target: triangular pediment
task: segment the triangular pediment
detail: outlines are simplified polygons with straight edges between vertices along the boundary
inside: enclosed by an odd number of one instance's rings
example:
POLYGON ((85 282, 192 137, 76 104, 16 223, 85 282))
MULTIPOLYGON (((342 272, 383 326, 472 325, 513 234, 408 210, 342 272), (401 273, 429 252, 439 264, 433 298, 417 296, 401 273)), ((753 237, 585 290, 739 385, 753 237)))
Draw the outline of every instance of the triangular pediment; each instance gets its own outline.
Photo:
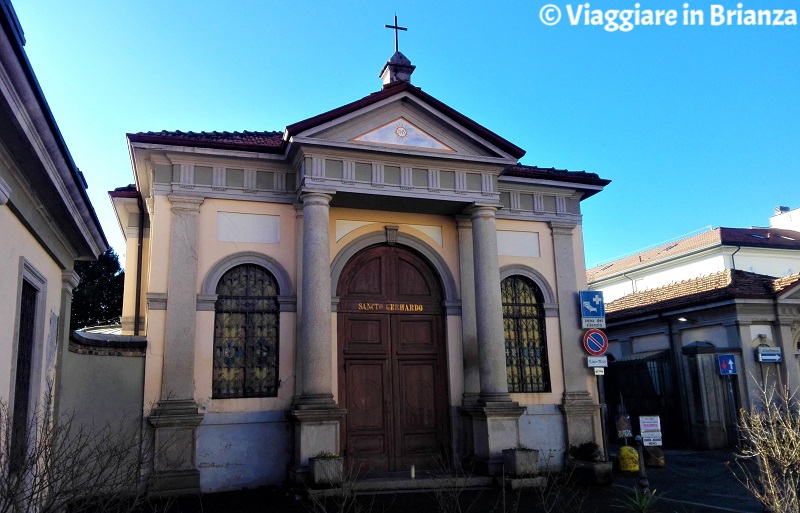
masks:
POLYGON ((313 142, 318 144, 324 141, 326 145, 386 151, 401 151, 421 155, 488 158, 515 162, 525 152, 514 145, 413 86, 408 85, 396 87, 373 94, 358 101, 287 127, 288 135, 298 142, 313 142))
POLYGON ((399 118, 351 139, 352 142, 425 149, 430 150, 450 152, 457 151, 437 139, 412 123, 403 117, 399 118))

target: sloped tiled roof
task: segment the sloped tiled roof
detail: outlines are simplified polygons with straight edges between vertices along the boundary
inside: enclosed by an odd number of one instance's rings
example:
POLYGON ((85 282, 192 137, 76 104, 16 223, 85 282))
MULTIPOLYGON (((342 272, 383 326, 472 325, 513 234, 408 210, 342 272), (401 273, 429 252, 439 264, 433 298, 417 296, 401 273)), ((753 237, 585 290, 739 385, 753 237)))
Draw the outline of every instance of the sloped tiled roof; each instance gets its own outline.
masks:
POLYGON ((800 250, 800 232, 789 230, 773 228, 732 228, 720 227, 702 233, 658 246, 587 270, 587 280, 590 284, 604 278, 637 268, 642 267, 702 249, 723 245, 787 249, 795 249, 800 250))
POLYGON ((600 178, 597 174, 584 171, 570 171, 565 169, 547 168, 517 164, 506 168, 501 172, 501 176, 511 176, 529 178, 556 179, 555 180, 606 186, 612 181, 600 178))
POLYGON ((159 132, 141 132, 127 135, 131 142, 167 144, 196 147, 203 147, 223 149, 240 149, 248 151, 261 151, 271 153, 280 151, 284 141, 282 132, 275 131, 211 132, 196 132, 168 131, 164 130, 159 132))
POLYGON ((654 289, 629 294, 606 305, 606 313, 609 321, 616 321, 674 308, 692 306, 724 299, 741 298, 773 298, 777 292, 800 282, 800 273, 783 278, 779 278, 738 270, 727 270, 697 278, 682 281, 654 289))
POLYGON ((796 273, 791 275, 780 278, 777 278, 774 282, 774 289, 776 293, 782 292, 784 290, 795 285, 796 284, 800 283, 800 273, 796 273))

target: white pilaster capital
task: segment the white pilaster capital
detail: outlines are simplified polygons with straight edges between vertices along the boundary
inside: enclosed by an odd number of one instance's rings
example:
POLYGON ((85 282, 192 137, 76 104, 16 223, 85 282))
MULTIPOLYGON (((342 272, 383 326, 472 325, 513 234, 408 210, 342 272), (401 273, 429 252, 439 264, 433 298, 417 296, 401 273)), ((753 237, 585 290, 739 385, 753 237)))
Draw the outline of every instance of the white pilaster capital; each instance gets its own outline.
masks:
POLYGON ((172 205, 172 211, 176 213, 184 213, 195 214, 199 213, 200 205, 204 202, 204 198, 200 196, 176 194, 169 194, 167 197, 172 205))
POLYGON ((11 189, 9 185, 0 177, 0 205, 3 205, 7 203, 11 194, 11 189))
POLYGON ((80 281, 79 275, 75 271, 71 269, 66 269, 61 272, 62 287, 62 291, 66 292, 71 295, 73 291, 78 285, 80 281))
POLYGON ((456 215, 455 218, 457 225, 457 229, 471 229, 472 225, 472 221, 470 217, 465 215, 456 215))
POLYGON ((550 221, 548 224, 550 225, 553 236, 557 235, 572 236, 574 228, 577 226, 577 223, 572 222, 560 221, 550 221))

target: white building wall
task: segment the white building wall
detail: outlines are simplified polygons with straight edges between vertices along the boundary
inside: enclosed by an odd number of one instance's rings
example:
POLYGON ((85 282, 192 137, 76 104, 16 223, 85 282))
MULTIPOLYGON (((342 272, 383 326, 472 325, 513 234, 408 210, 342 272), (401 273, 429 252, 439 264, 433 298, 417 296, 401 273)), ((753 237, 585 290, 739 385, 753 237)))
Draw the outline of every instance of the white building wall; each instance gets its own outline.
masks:
POLYGON ((800 272, 800 252, 793 250, 783 250, 756 248, 743 248, 733 257, 736 269, 777 277, 784 277, 795 273, 800 272))
POLYGON ((721 254, 715 254, 691 261, 681 260, 655 267, 651 267, 640 271, 633 271, 623 276, 616 277, 612 279, 599 281, 589 287, 593 290, 603 291, 605 303, 609 303, 630 293, 652 289, 689 279, 711 274, 725 270, 726 266, 725 257, 721 254))
POLYGON ((770 227, 777 228, 800 231, 800 207, 790 211, 775 215, 770 218, 770 227))

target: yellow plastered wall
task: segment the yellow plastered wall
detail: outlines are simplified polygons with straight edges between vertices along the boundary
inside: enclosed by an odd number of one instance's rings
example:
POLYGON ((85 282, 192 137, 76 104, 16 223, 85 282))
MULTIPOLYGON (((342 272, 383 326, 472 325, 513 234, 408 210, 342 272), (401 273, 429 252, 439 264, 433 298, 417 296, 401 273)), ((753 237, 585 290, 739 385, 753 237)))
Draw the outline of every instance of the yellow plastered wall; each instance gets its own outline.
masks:
MULTIPOLYGON (((279 292, 283 296, 296 296, 296 253, 297 249, 295 221, 296 213, 292 205, 284 204, 249 202, 231 200, 207 199, 200 207, 199 224, 198 272, 197 290, 199 294, 206 276, 220 260, 238 253, 250 251, 265 255, 276 261, 290 278, 292 290, 279 292), (279 216, 280 242, 271 244, 257 243, 226 242, 217 240, 217 212, 279 216)), ((212 399, 214 311, 198 311, 196 323, 195 368, 195 398, 202 411, 217 412, 283 410, 288 409, 295 391, 295 336, 296 316, 295 312, 281 312, 279 320, 279 376, 280 384, 277 398, 212 399)))
MULTIPOLYGON (((47 343, 51 335, 50 317, 53 312, 60 317, 61 269, 53 260, 7 206, 0 206, 0 232, 4 241, 0 248, 0 293, 4 306, 0 310, 0 354, 4 355, 0 360, 0 400, 8 402, 12 393, 18 333, 18 323, 21 276, 20 258, 23 257, 46 281, 44 293, 44 308, 37 311, 37 333, 35 341, 35 357, 39 365, 38 372, 42 379, 38 385, 39 396, 30 397, 32 402, 40 400, 46 388, 45 380, 48 373, 45 368, 47 357, 47 343)), ((32 390, 37 390, 37 384, 33 384, 32 390)), ((52 369, 48 371, 52 378, 52 369)), ((58 336, 53 332, 52 337, 58 336)))

